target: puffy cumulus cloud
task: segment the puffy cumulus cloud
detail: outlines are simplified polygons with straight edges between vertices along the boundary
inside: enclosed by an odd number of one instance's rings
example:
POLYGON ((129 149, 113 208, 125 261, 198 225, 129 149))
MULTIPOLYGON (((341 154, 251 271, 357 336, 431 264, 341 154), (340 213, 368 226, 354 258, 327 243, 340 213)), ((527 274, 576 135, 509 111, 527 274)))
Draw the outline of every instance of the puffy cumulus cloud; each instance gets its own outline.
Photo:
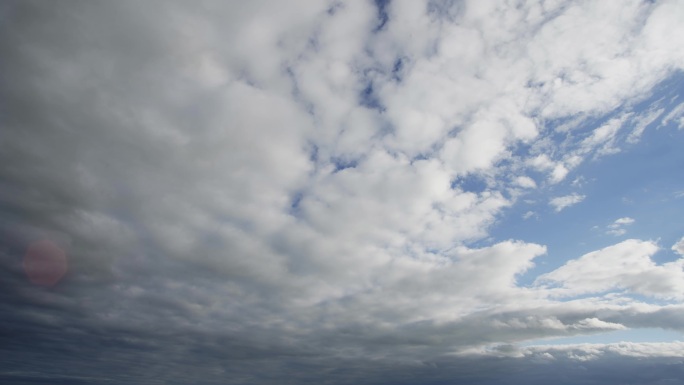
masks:
POLYGON ((597 293, 609 290, 621 289, 642 295, 681 300, 684 287, 684 272, 682 268, 684 261, 679 260, 658 265, 650 258, 660 249, 654 242, 630 239, 620 243, 586 254, 575 260, 571 260, 563 266, 538 278, 539 282, 555 283, 560 287, 551 290, 556 295, 571 296, 586 293, 597 293))
POLYGON ((557 162, 552 160, 549 156, 545 154, 541 154, 527 160, 527 165, 536 170, 541 171, 549 172, 549 183, 555 184, 560 182, 565 179, 565 178, 569 172, 568 168, 561 162, 557 162))
POLYGON ((549 201, 549 205, 553 207, 556 212, 559 212, 566 208, 581 202, 586 198, 586 196, 575 193, 572 194, 553 198, 549 201))
POLYGON ((532 178, 525 176, 520 176, 516 178, 515 178, 514 182, 518 187, 533 189, 537 187, 537 183, 532 178))
MULTIPOLYGON (((682 49, 668 36, 682 30, 680 2, 530 2, 519 6, 480 2, 346 1, 248 2, 48 3, 9 1, 0 6, 1 104, 0 177, 0 312, 3 322, 1 351, 10 358, 0 368, 2 382, 60 381, 93 383, 119 381, 179 383, 319 383, 324 376, 334 383, 379 383, 396 363, 415 384, 466 368, 498 367, 495 361, 448 361, 452 354, 490 344, 512 344, 529 339, 613 330, 639 323, 668 328, 679 319, 672 308, 645 308, 604 297, 582 302, 560 302, 556 297, 612 289, 681 300, 681 262, 656 265, 650 259, 656 248, 651 242, 630 241, 585 255, 541 277, 561 287, 522 286, 519 281, 546 252, 546 246, 524 240, 491 240, 490 229, 522 196, 560 184, 585 159, 615 152, 624 142, 623 123, 637 119, 628 107, 683 65, 682 49), (41 278, 37 286, 25 278, 24 267, 38 261, 41 278), (486 181, 480 190, 470 187, 469 178, 486 181)), ((574 194, 550 200, 557 212, 582 200, 584 195, 574 194)), ((659 109, 639 121, 634 138, 663 113, 659 109)))

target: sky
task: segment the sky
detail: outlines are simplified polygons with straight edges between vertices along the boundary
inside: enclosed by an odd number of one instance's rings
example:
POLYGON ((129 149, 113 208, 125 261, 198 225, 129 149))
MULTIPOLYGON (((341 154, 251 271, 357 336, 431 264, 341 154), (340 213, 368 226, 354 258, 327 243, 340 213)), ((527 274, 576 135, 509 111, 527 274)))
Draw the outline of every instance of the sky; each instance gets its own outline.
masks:
POLYGON ((684 86, 684 1, 521 1, 392 0, 194 1, 0 1, 0 357, 1 384, 215 384, 590 385, 668 385, 684 383, 684 86))

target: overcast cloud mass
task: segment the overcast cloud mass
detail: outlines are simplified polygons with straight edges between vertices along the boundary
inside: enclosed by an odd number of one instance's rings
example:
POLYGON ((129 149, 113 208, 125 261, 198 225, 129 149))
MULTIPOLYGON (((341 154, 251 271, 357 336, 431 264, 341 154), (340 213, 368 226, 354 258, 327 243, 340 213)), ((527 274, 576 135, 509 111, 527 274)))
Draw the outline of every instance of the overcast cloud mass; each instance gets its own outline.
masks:
POLYGON ((684 317, 684 99, 684 1, 498 1, 412 0, 341 1, 0 1, 0 357, 1 384, 573 384, 684 384, 684 317))

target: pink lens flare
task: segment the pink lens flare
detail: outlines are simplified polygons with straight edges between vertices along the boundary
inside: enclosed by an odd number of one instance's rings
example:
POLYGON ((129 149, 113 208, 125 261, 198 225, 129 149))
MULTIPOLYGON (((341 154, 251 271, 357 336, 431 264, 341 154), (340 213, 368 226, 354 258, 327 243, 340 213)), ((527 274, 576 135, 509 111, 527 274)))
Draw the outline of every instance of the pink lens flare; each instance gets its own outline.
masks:
POLYGON ((23 266, 28 279, 34 284, 42 286, 53 286, 59 282, 67 272, 68 267, 66 253, 55 243, 47 239, 43 239, 30 244, 23 260, 23 266))

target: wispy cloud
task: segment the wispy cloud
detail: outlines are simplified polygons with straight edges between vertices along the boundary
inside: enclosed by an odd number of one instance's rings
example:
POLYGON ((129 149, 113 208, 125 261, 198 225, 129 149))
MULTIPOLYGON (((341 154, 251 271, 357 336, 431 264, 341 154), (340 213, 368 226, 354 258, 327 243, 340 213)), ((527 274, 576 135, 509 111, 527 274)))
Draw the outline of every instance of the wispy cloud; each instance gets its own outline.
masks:
POLYGON ((649 111, 645 114, 636 118, 633 123, 634 127, 626 140, 630 143, 635 143, 639 141, 643 133, 648 126, 652 124, 663 114, 664 110, 662 107, 658 109, 653 109, 649 111))
POLYGON ((670 124, 670 122, 675 121, 680 129, 684 128, 684 103, 681 103, 674 108, 665 116, 663 118, 661 122, 664 125, 670 124))
POLYGON ((684 256, 684 237, 683 237, 671 247, 671 251, 672 250, 678 254, 684 256))
POLYGON ((611 224, 607 226, 607 230, 606 233, 612 235, 619 236, 624 235, 627 231, 624 227, 634 223, 636 221, 632 218, 628 217, 623 217, 616 220, 611 224))
POLYGON ((553 207, 556 212, 559 212, 566 208, 581 202, 586 198, 586 196, 575 193, 572 194, 553 198, 548 203, 553 207))

